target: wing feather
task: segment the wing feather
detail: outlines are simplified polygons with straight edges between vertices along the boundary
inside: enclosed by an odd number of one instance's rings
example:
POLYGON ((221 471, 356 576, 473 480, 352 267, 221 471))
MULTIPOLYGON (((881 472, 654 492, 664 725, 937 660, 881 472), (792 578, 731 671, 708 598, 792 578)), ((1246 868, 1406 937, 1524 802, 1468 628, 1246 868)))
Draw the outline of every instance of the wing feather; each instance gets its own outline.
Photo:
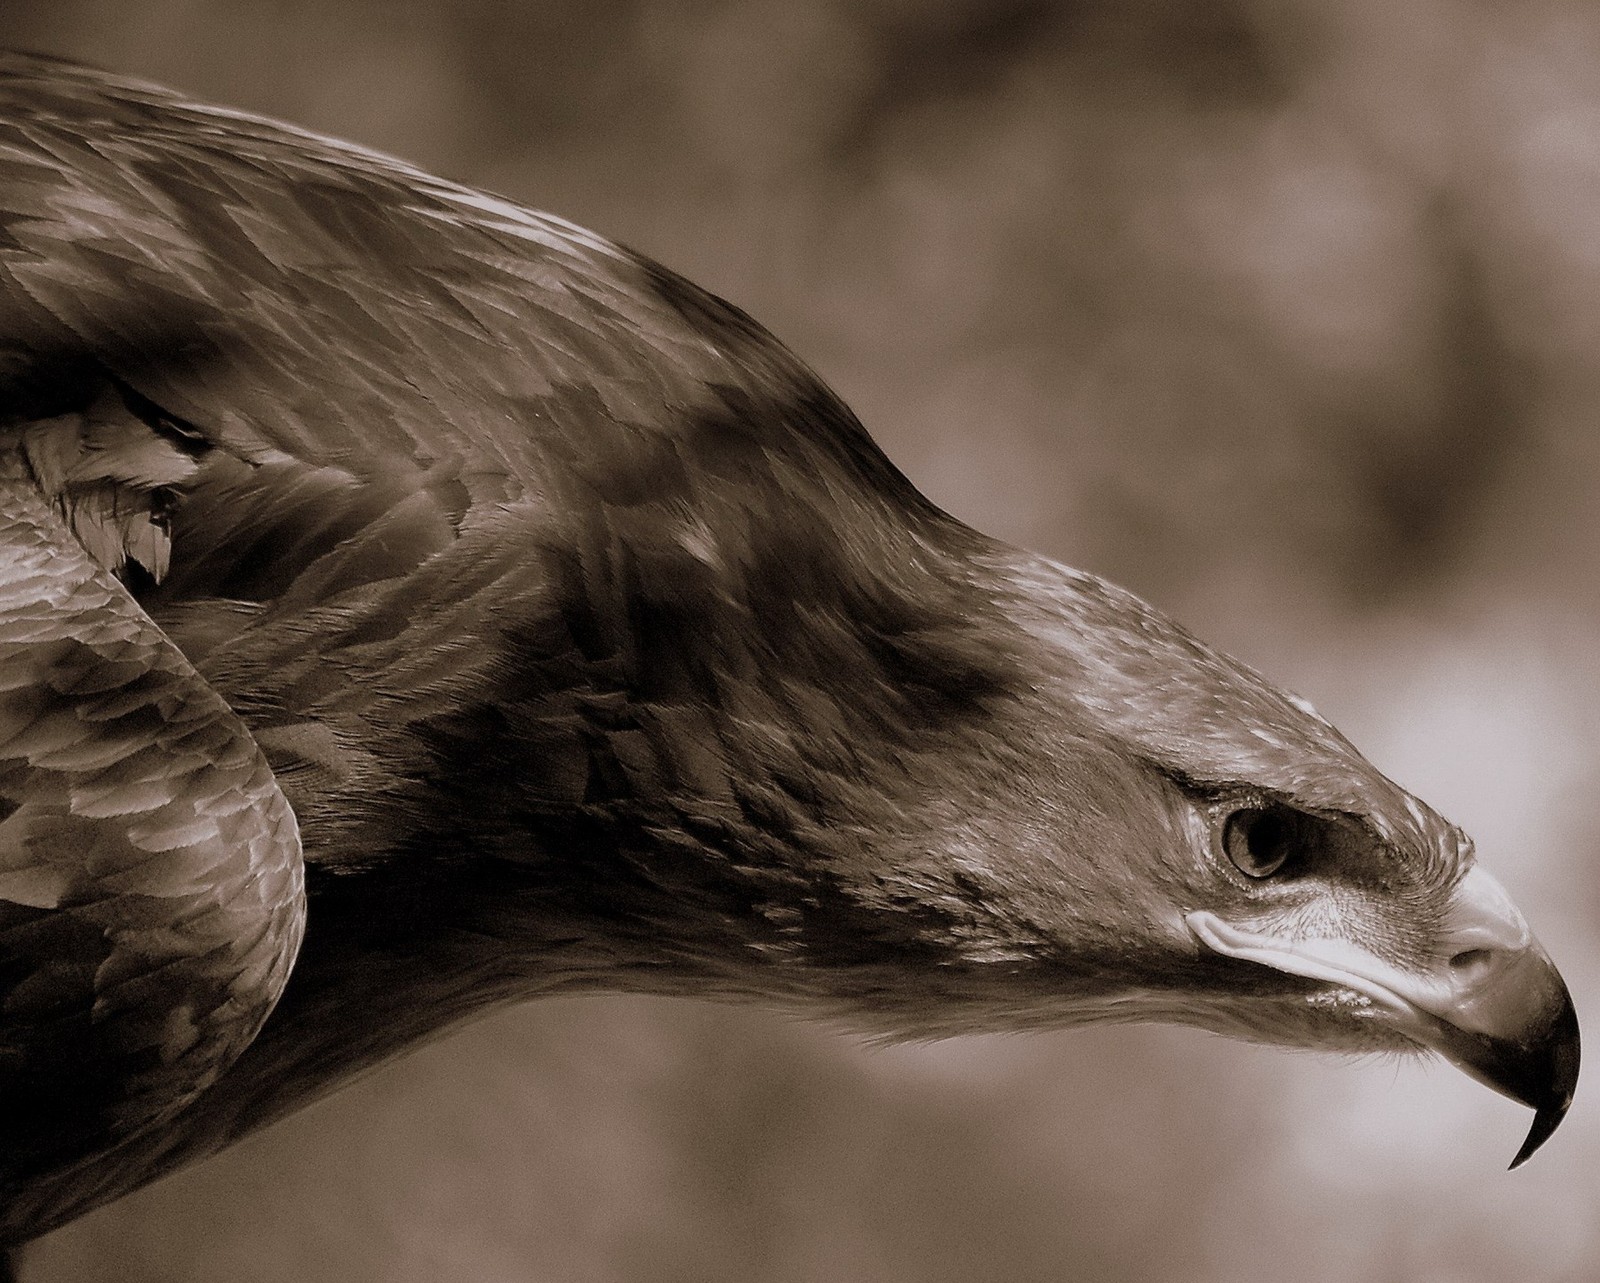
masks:
POLYGON ((158 1125, 203 1092, 252 1039, 286 983, 305 919, 300 848, 295 819, 246 728, 143 612, 47 498, 16 448, 0 457, 0 821, 0 1197, 1 1203, 30 1178, 158 1125))

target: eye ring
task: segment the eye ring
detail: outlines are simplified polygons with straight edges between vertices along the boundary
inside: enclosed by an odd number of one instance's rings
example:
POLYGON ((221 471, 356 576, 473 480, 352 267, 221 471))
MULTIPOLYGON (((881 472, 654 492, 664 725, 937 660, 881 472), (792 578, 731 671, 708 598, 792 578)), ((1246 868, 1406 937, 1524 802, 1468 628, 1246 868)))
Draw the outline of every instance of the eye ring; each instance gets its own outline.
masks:
POLYGON ((1288 817, 1275 808, 1243 807, 1228 814, 1219 828, 1221 850, 1239 872, 1254 880, 1266 879, 1281 871, 1294 853, 1294 827, 1288 817))

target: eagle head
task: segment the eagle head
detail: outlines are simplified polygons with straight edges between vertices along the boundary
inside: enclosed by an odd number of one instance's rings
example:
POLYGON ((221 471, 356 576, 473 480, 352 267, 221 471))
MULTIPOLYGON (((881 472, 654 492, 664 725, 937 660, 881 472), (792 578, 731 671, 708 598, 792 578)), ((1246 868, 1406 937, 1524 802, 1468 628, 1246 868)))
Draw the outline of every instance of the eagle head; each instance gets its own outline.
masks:
POLYGON ((1140 599, 1097 578, 1030 557, 1005 556, 991 564, 1002 612, 1015 624, 1032 668, 1020 734, 1005 750, 1029 760, 1028 769, 969 756, 967 812, 1004 816, 1005 841, 991 844, 985 896, 1079 981, 1067 991, 1088 1018, 1177 1021, 1252 1040, 1347 1051, 1436 1051, 1482 1082, 1537 1111, 1532 1129, 1512 1165, 1521 1164, 1553 1132, 1571 1103, 1579 1065, 1579 1027, 1565 984, 1502 885, 1476 861, 1472 842, 1460 829, 1380 773, 1306 701, 1278 690, 1251 669, 1199 642, 1140 599))

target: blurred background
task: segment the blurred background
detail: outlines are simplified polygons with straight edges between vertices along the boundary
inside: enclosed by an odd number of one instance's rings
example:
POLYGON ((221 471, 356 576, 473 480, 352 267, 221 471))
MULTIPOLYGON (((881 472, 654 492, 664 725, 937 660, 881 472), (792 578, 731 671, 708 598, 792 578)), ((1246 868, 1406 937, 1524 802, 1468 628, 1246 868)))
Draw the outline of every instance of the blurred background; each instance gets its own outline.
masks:
MULTIPOLYGON (((817 367, 922 489, 971 524, 1124 582, 1322 708, 1384 769, 1466 827, 1532 918, 1591 1020, 1600 979, 1600 675, 1597 671, 1600 431, 1600 6, 1539 0, 453 0, 0 0, 6 42, 84 59, 366 143, 591 226, 663 261, 753 313, 817 367)), ((1565 1127, 1527 1169, 1504 1173, 1531 1116, 1441 1065, 1327 1062, 1170 1029, 1092 1030, 884 1050, 760 1013, 681 1002, 599 998, 538 1003, 484 1021, 207 1162, 71 1225, 32 1249, 29 1280, 400 1283, 1174 1280, 1437 1283, 1600 1278, 1600 1090, 1582 1091, 1565 1127)))

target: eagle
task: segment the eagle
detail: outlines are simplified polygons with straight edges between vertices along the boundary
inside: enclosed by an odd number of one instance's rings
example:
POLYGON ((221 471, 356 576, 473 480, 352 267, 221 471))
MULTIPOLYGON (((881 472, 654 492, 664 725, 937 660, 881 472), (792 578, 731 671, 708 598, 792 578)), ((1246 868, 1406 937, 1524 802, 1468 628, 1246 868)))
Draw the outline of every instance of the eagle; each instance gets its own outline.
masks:
POLYGON ((1560 975, 1461 830, 1376 770, 1319 713, 1117 586, 977 533, 923 498, 821 380, 744 313, 649 260, 579 227, 356 146, 105 72, 32 55, 0 54, 0 1243, 20 1243, 224 1146, 476 1013, 540 995, 603 990, 759 1002, 895 1039, 1156 1019, 1279 1044, 1346 1051, 1433 1051, 1536 1112, 1519 1163, 1548 1138, 1570 1106, 1580 1063, 1576 1014, 1560 975))

